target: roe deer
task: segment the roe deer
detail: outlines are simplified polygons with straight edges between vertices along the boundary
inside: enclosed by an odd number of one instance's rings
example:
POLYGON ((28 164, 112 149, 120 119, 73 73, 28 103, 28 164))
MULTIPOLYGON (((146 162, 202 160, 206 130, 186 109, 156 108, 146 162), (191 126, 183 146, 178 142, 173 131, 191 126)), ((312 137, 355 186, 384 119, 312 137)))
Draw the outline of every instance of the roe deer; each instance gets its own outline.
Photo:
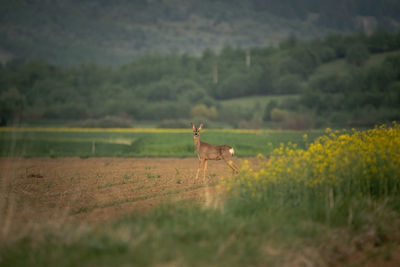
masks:
POLYGON ((205 177, 207 166, 207 160, 219 160, 223 159, 232 169, 234 172, 238 172, 238 167, 233 163, 232 158, 235 150, 231 147, 226 145, 221 145, 217 146, 213 145, 200 141, 200 131, 203 125, 202 123, 197 129, 191 122, 191 126, 193 130, 194 136, 194 142, 198 155, 199 161, 199 165, 196 176, 197 181, 199 173, 204 164, 204 169, 203 180, 205 177))

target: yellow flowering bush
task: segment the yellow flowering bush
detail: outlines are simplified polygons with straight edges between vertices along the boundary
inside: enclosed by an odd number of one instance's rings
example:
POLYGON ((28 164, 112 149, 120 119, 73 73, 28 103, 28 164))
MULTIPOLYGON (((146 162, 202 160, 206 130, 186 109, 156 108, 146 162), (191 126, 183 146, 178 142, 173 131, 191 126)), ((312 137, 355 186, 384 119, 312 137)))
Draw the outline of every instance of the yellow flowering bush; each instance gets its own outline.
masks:
POLYGON ((274 150, 271 157, 266 159, 259 155, 261 167, 255 171, 249 166, 248 162, 244 162, 239 175, 229 184, 229 189, 232 193, 259 199, 273 197, 283 202, 288 201, 295 205, 296 201, 307 199, 312 201, 327 200, 328 205, 334 205, 336 198, 361 197, 378 197, 395 195, 400 193, 400 125, 395 123, 390 127, 383 125, 370 130, 360 131, 355 130, 347 131, 334 131, 327 129, 325 135, 318 138, 308 145, 307 149, 297 149, 295 144, 283 144, 274 150))

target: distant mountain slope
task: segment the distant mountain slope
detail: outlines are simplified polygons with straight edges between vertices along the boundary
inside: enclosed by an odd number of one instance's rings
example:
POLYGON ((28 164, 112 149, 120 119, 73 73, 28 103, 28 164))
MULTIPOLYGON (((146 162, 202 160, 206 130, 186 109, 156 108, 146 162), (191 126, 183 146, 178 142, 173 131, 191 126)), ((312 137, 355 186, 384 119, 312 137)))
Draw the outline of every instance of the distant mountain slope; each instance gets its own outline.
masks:
POLYGON ((305 0, 301 1, 255 0, 242 1, 214 0, 137 0, 133 1, 123 0, 108 1, 102 0, 59 0, 55 1, 35 0, 3 0, 0 7, 0 61, 5 62, 11 59, 41 58, 52 63, 65 64, 75 64, 89 61, 104 64, 114 64, 127 63, 136 55, 146 53, 168 53, 172 52, 199 53, 206 48, 219 49, 225 45, 244 46, 274 45, 292 33, 304 39, 324 34, 330 31, 348 31, 361 30, 370 31, 382 26, 392 31, 400 27, 400 10, 396 1, 367 1, 363 0, 343 1, 329 1, 305 0))

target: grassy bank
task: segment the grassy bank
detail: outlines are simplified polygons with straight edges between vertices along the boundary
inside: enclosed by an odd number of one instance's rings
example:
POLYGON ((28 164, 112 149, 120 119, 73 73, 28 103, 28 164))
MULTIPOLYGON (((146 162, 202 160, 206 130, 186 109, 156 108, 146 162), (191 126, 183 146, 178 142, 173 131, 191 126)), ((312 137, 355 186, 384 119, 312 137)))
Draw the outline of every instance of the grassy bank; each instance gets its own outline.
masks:
POLYGON ((349 263, 354 255, 358 255, 354 263, 359 263, 384 258, 383 262, 390 261, 393 253, 398 252, 398 213, 394 214, 390 206, 381 201, 375 202, 359 200, 353 204, 358 227, 352 224, 332 225, 326 222, 316 220, 302 213, 294 207, 284 206, 278 211, 263 203, 246 203, 245 207, 237 203, 226 204, 223 210, 209 208, 193 203, 181 203, 159 207, 147 214, 136 214, 116 222, 98 226, 55 226, 40 230, 21 240, 3 245, 0 251, 0 263, 4 266, 94 266, 123 266, 127 264, 134 266, 175 265, 184 266, 251 266, 256 265, 279 266, 286 264, 291 266, 306 263, 319 265, 349 263))

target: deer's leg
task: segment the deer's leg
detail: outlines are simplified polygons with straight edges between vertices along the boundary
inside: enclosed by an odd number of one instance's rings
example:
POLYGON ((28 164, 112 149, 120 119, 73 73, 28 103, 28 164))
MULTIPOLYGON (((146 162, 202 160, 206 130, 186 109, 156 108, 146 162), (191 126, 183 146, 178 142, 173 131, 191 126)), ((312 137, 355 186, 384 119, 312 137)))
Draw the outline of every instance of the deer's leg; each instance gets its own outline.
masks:
POLYGON ((207 161, 205 158, 204 163, 204 167, 203 180, 205 180, 207 165, 207 161))
POLYGON ((231 160, 230 162, 235 172, 238 173, 239 171, 239 170, 238 166, 234 163, 232 159, 231 160))
POLYGON ((199 165, 196 176, 196 179, 197 181, 198 177, 200 170, 202 167, 204 160, 200 159, 199 159, 199 165))
POLYGON ((230 168, 232 168, 233 171, 237 173, 238 173, 239 169, 236 165, 232 160, 232 157, 229 157, 227 160, 227 157, 223 157, 224 160, 230 168))
POLYGON ((238 173, 239 171, 239 169, 236 164, 232 161, 232 165, 233 165, 234 172, 238 173))

